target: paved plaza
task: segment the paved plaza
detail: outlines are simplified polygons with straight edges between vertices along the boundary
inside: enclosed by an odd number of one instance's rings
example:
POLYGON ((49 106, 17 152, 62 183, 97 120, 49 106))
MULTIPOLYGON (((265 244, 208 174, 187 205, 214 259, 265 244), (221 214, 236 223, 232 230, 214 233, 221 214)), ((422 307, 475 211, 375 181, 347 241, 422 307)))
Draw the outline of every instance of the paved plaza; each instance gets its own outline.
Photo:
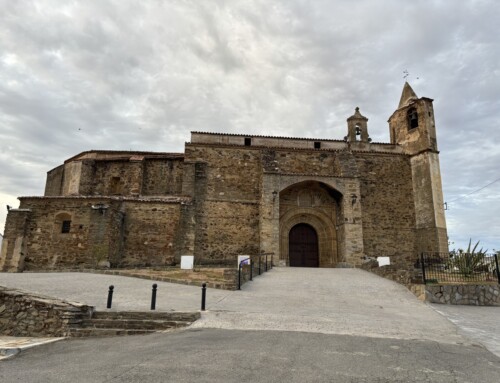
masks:
MULTIPOLYGON (((207 293, 207 311, 193 327, 227 329, 297 331, 390 338, 435 340, 448 343, 466 343, 467 339, 456 332, 457 328, 427 305, 419 301, 403 286, 359 269, 276 268, 245 284, 242 291, 229 291, 209 289, 207 293)), ((18 288, 42 294, 95 306, 99 310, 105 310, 108 285, 114 285, 113 310, 149 310, 152 281, 126 277, 84 273, 22 273, 18 274, 0 274, 0 285, 18 288)), ((157 309, 161 311, 175 310, 188 311, 200 310, 201 291, 199 287, 161 282, 156 282, 158 286, 157 309)))

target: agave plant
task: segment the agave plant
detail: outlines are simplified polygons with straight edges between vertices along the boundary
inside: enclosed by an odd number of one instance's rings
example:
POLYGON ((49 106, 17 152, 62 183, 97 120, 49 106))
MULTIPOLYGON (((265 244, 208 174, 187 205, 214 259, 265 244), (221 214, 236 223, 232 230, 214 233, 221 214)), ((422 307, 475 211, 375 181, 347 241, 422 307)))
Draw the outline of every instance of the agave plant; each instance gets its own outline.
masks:
POLYGON ((453 251, 450 253, 449 266, 451 270, 456 270, 461 274, 466 277, 472 276, 475 272, 482 271, 485 265, 485 258, 487 250, 485 251, 481 248, 480 250, 476 250, 479 244, 479 240, 471 249, 471 239, 470 239, 467 250, 464 252, 461 248, 457 251, 453 251))

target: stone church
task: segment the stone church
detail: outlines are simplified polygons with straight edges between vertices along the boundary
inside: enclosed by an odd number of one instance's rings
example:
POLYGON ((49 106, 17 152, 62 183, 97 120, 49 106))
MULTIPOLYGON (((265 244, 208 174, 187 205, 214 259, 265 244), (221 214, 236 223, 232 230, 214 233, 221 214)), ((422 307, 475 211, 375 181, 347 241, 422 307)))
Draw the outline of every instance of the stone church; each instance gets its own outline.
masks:
POLYGON ((359 267, 369 257, 388 256, 395 268, 412 269, 420 251, 448 252, 447 237, 432 98, 418 97, 409 84, 405 83, 399 105, 389 119, 390 143, 371 142, 367 121, 358 108, 347 120, 347 135, 342 139, 316 139, 194 132, 183 153, 108 151, 86 151, 66 160, 63 164, 48 171, 44 196, 19 197, 20 206, 8 212, 0 258, 0 271, 13 271, 84 267, 107 264, 113 267, 132 267, 170 265, 178 263, 181 255, 193 255, 198 263, 236 265, 237 255, 247 254, 273 253, 275 265, 311 267, 359 267))

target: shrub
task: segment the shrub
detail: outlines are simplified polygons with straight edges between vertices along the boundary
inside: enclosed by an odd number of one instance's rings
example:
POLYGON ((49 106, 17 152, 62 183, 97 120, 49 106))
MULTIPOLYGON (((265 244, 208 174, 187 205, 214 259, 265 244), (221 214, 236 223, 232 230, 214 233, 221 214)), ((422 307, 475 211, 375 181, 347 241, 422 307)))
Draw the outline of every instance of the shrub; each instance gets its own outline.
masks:
POLYGON ((475 273, 483 270, 485 265, 485 258, 487 250, 485 251, 481 248, 480 250, 476 250, 479 244, 479 240, 471 250, 471 239, 470 239, 468 247, 465 252, 461 249, 450 251, 449 268, 452 270, 457 270, 461 274, 466 277, 470 277, 475 273))

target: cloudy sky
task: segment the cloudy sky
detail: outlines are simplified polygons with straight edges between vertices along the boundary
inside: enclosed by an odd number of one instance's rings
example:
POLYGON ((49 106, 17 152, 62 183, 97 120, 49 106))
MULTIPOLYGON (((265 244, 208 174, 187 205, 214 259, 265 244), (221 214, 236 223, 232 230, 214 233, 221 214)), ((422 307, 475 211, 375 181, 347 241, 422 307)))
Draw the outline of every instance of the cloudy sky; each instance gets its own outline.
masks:
POLYGON ((342 139, 346 132, 346 119, 357 105, 369 120, 369 131, 374 141, 389 142, 388 119, 399 103, 405 69, 417 95, 434 98, 444 193, 449 208, 446 212, 451 247, 464 246, 470 237, 490 249, 500 249, 500 181, 476 191, 500 178, 500 41, 498 31, 500 4, 497 0, 379 0, 202 0, 168 0, 160 1, 114 0, 57 1, 0 0, 0 232, 3 232, 7 204, 18 207, 17 195, 43 195, 46 172, 79 152, 92 149, 137 150, 181 152, 191 130, 342 139))

